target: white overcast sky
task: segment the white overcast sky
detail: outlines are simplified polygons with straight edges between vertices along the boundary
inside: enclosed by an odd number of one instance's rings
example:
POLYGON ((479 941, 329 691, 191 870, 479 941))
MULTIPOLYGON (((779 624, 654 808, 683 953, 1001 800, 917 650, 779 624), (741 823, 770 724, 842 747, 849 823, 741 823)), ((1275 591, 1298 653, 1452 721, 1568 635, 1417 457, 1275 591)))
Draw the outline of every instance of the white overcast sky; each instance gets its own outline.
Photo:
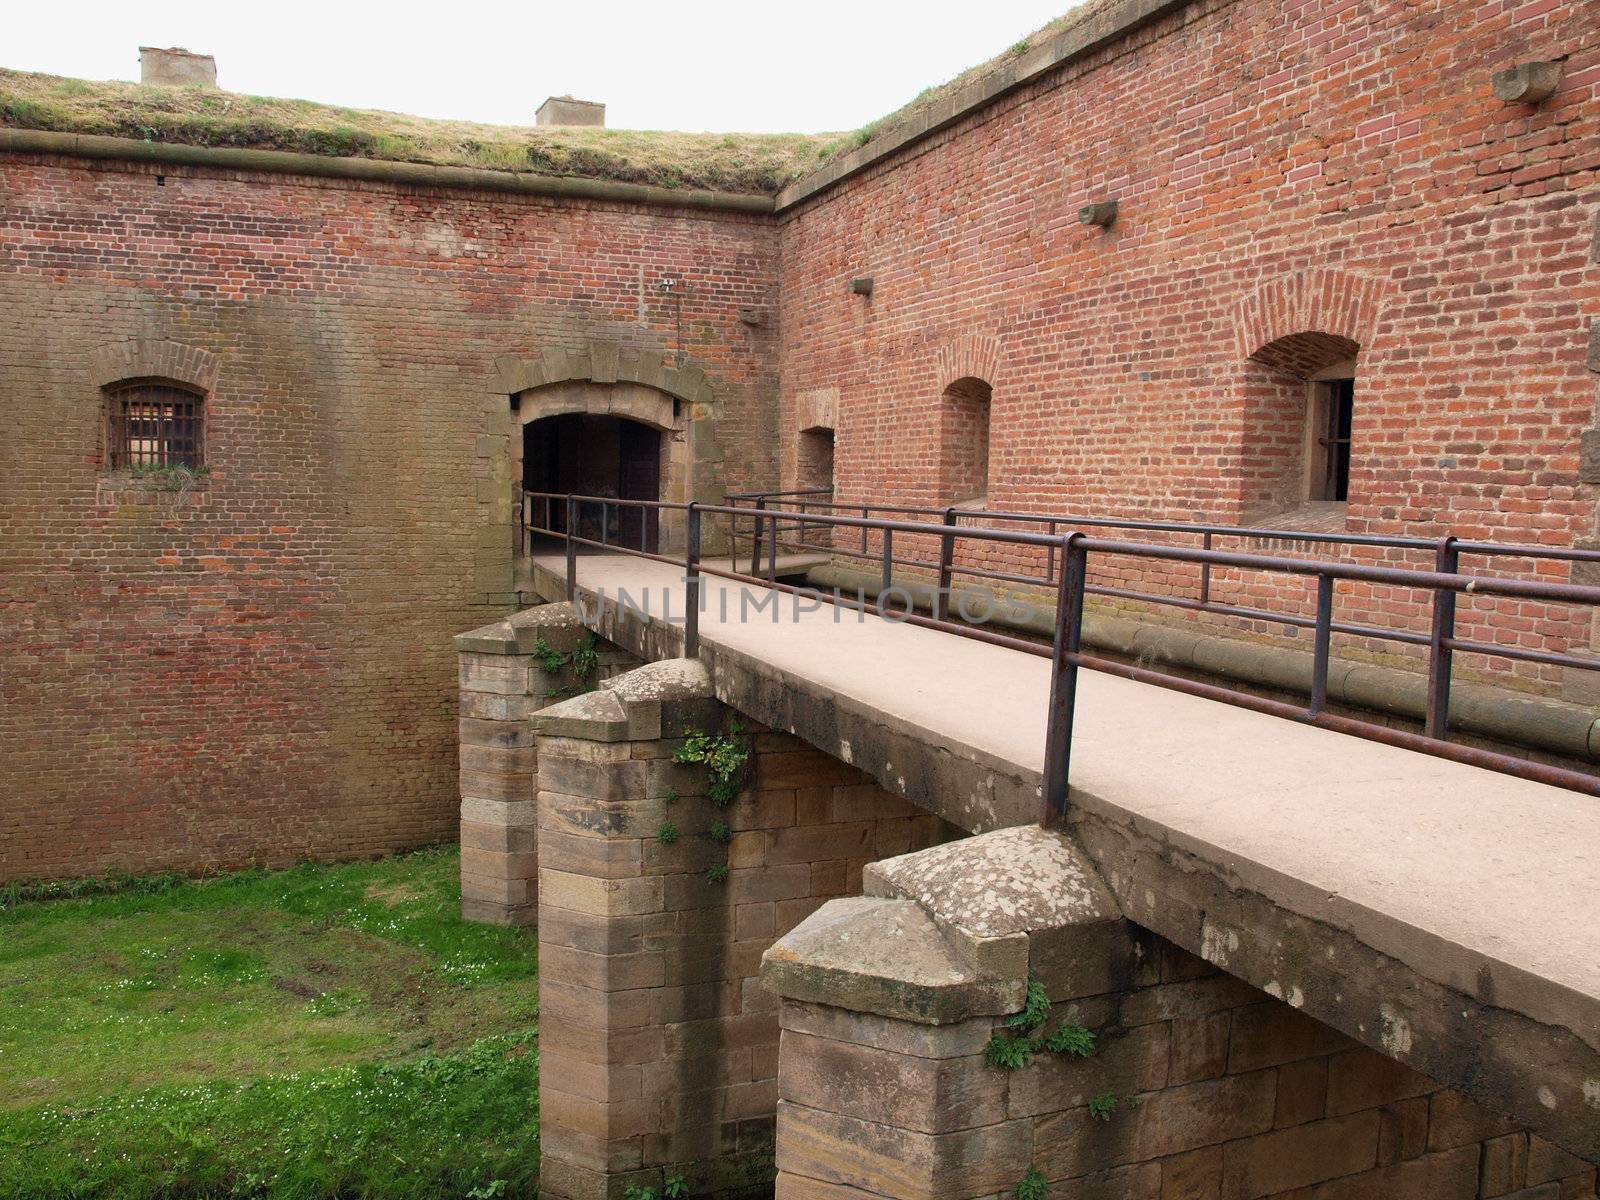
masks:
POLYGON ((604 101, 611 127, 719 131, 851 130, 1000 51, 1076 4, 1076 0, 985 0, 978 4, 927 3, 914 0, 709 0, 693 3, 633 0, 529 0, 514 5, 467 0, 379 4, 292 0, 264 5, 225 0, 191 2, 79 0, 75 3, 13 5, 0 35, 0 66, 94 79, 138 79, 137 46, 181 46, 217 57, 220 85, 228 90, 495 123, 531 124, 537 104, 553 93, 604 101))

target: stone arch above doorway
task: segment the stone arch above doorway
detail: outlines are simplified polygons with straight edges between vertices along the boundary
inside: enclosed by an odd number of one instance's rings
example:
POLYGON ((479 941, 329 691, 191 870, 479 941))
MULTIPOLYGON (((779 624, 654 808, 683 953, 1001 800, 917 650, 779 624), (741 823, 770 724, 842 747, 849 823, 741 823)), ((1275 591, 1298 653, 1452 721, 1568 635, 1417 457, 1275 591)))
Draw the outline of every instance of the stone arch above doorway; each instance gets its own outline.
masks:
MULTIPOLYGON (((578 347, 547 347, 532 355, 507 354, 496 357, 487 387, 486 428, 477 448, 481 528, 477 559, 477 588, 489 603, 516 603, 517 550, 521 543, 517 489, 523 475, 523 426, 544 417, 571 413, 616 416, 662 430, 662 500, 722 503, 726 496, 723 462, 715 427, 719 406, 704 370, 693 363, 671 364, 660 351, 628 349, 615 342, 591 340, 578 347)), ((663 521, 660 540, 664 551, 678 548, 681 521, 663 521)))
MULTIPOLYGON (((704 370, 690 363, 669 365, 661 352, 627 349, 614 342, 590 341, 581 348, 551 347, 534 356, 504 355, 495 358, 496 382, 492 390, 505 395, 515 395, 548 385, 576 380, 598 383, 638 383, 691 405, 710 405, 715 401, 704 370)), ((691 413, 691 419, 698 419, 699 413, 691 413)))
POLYGON ((555 415, 582 414, 620 417, 651 426, 663 432, 684 435, 689 421, 684 402, 650 386, 631 382, 598 383, 589 381, 571 381, 541 386, 512 396, 516 422, 523 425, 555 415))
MULTIPOLYGON (((537 492, 569 492, 681 503, 691 498, 691 464, 686 403, 643 383, 574 381, 544 385, 513 397, 518 435, 511 438, 512 484, 537 492)), ((621 544, 635 544, 627 530, 651 530, 641 548, 658 549, 657 533, 667 546, 676 548, 683 524, 680 513, 650 514, 614 506, 607 526, 616 525, 621 544)), ((563 527, 564 517, 558 515, 555 527, 563 527)), ((586 512, 585 520, 599 516, 586 512)))

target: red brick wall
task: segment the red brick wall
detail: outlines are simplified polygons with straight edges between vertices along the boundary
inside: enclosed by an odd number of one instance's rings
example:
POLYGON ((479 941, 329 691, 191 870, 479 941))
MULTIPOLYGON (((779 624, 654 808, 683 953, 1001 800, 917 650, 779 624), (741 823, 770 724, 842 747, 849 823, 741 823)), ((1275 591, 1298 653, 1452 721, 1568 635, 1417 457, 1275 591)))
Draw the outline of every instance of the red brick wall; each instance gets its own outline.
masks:
MULTIPOLYGON (((1600 19, 1582 0, 1513 4, 1452 0, 1424 5, 1209 0, 1163 18, 787 212, 782 229, 783 419, 787 433, 798 394, 839 389, 837 476, 843 497, 943 506, 939 408, 944 387, 966 373, 993 384, 989 507, 1237 522, 1286 489, 1298 450, 1302 385, 1285 388, 1249 357, 1277 338, 1312 329, 1360 344, 1349 529, 1567 544, 1595 536, 1595 491, 1577 484, 1579 432, 1594 423, 1595 377, 1584 367, 1589 325, 1600 313, 1600 265, 1590 259, 1600 201, 1600 19), (1565 57, 1561 89, 1538 108, 1493 99, 1491 72, 1528 59, 1565 57), (1121 213, 1109 231, 1079 224, 1078 206, 1115 196, 1121 213), (854 276, 874 277, 870 298, 848 293, 854 276)), ((1557 648, 1588 645, 1588 619, 1504 602, 1464 604, 1461 623, 1472 635, 1557 648)), ((1426 629, 1425 597, 1340 590, 1339 616, 1380 615, 1426 629)), ((1309 590, 1298 579, 1242 590, 1219 578, 1212 595, 1312 610, 1309 590)), ((1195 592, 1196 571, 1171 566, 1106 574, 1195 592)))
POLYGON ((218 172, 9 157, 0 162, 0 380, 7 422, 0 460, 0 879, 215 866, 373 853, 456 835, 454 635, 505 612, 513 597, 486 592, 473 572, 481 519, 478 439, 485 434, 494 356, 604 340, 672 354, 679 316, 656 288, 666 276, 687 280, 681 325, 687 359, 705 369, 717 400, 730 484, 770 484, 774 335, 739 323, 737 308, 773 304, 776 232, 761 218, 218 172), (219 362, 209 409, 209 482, 181 500, 103 488, 100 391, 90 365, 98 348, 134 337, 164 338, 213 353, 219 362))

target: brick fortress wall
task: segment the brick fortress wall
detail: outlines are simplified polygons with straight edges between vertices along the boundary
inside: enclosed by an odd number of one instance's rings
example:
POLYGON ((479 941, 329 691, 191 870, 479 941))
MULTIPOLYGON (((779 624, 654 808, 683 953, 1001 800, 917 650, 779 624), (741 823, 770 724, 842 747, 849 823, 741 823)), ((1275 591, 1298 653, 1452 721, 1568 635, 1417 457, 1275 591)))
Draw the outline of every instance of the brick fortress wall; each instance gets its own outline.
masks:
MULTIPOLYGON (((1580 448, 1597 412, 1591 326, 1599 316, 1600 23, 1585 3, 1288 6, 1257 0, 1180 6, 783 213, 783 424, 787 442, 822 396, 836 406, 836 481, 843 499, 944 506, 974 494, 949 439, 967 437, 957 381, 974 377, 992 385, 988 508, 1226 522, 1270 519, 1298 501, 1308 385, 1296 376, 1358 350, 1349 505, 1338 529, 1568 545, 1595 539, 1598 465, 1580 482, 1580 448), (1564 58, 1560 87, 1540 105, 1505 103, 1491 93, 1492 72, 1527 60, 1564 58), (1079 224, 1080 205, 1116 197, 1120 214, 1108 229, 1079 224), (874 279, 870 297, 848 291, 855 277, 874 279)), ((1595 633, 1588 613, 1476 599, 1460 607, 1464 633, 1517 646, 1590 649, 1595 633)), ((1212 599, 1313 613, 1307 581, 1217 571, 1212 599)), ((1338 617, 1427 629, 1427 596, 1340 587, 1338 617)), ((1098 577, 1196 596, 1196 567, 1102 563, 1098 577)), ((1555 668, 1517 667, 1528 685, 1559 683, 1555 668)), ((1389 560, 1428 567, 1427 551, 1389 560)))
POLYGON ((221 171, 9 156, 0 163, 0 384, 8 425, 0 459, 0 879, 218 867, 367 854, 453 838, 456 832, 456 665, 450 637, 513 610, 509 528, 487 528, 489 501, 505 506, 508 397, 491 393, 496 359, 607 343, 672 361, 678 348, 706 377, 729 487, 770 483, 776 359, 772 330, 741 324, 737 309, 773 305, 776 233, 760 217, 221 171), (207 478, 185 495, 121 487, 105 471, 102 385, 122 372, 161 373, 207 369, 207 478), (682 315, 658 284, 683 280, 682 315))

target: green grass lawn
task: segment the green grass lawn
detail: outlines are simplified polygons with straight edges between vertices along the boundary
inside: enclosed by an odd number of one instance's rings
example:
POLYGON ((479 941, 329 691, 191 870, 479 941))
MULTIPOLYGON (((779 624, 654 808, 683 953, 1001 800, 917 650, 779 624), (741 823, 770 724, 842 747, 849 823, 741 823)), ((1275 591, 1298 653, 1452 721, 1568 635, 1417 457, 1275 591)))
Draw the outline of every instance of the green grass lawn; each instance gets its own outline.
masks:
POLYGON ((382 862, 242 874, 81 898, 0 903, 0 1198, 105 1197, 468 1197, 533 1195, 537 1172, 536 946, 531 933, 464 924, 458 917, 457 853, 452 849, 403 855, 382 862))

